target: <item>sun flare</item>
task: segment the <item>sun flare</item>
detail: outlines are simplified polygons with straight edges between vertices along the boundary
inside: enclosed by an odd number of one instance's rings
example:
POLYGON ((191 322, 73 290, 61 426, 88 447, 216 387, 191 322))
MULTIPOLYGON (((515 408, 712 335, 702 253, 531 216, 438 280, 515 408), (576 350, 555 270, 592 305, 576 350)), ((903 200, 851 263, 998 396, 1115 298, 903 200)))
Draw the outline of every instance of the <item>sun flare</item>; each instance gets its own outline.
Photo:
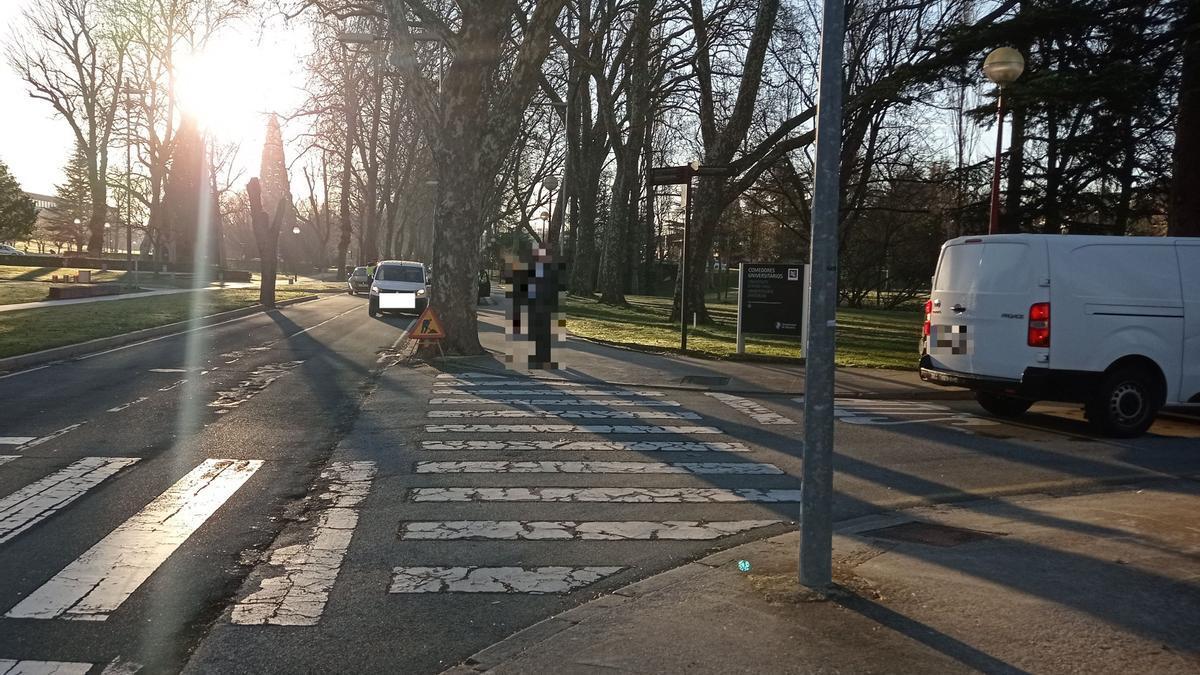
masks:
POLYGON ((179 60, 175 89, 183 113, 192 114, 206 131, 220 141, 237 142, 248 135, 256 132, 262 123, 262 113, 269 108, 260 81, 271 77, 260 69, 262 59, 256 48, 233 41, 210 45, 203 51, 186 55, 179 60))

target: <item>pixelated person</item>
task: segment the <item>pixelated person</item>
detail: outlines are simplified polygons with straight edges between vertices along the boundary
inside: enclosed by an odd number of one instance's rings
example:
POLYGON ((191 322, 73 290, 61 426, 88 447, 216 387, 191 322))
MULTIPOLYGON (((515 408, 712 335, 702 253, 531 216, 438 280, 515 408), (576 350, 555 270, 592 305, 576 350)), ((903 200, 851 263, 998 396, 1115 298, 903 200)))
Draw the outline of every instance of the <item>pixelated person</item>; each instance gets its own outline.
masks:
POLYGON ((530 318, 529 334, 535 345, 535 351, 531 357, 529 367, 533 369, 556 369, 557 365, 552 359, 551 351, 554 337, 554 330, 559 308, 559 288, 561 263, 556 262, 547 249, 539 248, 535 253, 530 276, 530 288, 529 292, 530 318))
POLYGON ((512 340, 517 341, 527 339, 528 329, 527 321, 523 321, 523 315, 528 315, 529 305, 529 271, 531 267, 527 261, 520 258, 514 257, 510 263, 505 264, 504 273, 505 281, 511 283, 511 290, 506 294, 511 301, 512 340))

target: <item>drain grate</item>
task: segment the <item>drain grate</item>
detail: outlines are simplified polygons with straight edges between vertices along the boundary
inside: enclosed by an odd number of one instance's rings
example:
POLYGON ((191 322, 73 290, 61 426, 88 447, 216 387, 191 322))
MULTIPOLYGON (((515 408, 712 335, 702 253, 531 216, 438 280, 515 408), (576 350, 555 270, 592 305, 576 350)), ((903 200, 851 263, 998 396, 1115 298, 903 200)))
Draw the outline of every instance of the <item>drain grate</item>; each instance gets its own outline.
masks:
POLYGON ((998 534, 925 522, 909 522, 893 526, 862 532, 860 534, 878 538, 911 543, 917 543, 941 547, 953 547, 968 543, 996 538, 998 534))
POLYGON ((711 376, 689 375, 681 378, 681 384, 688 384, 708 386, 724 386, 728 384, 731 378, 723 376, 711 376))

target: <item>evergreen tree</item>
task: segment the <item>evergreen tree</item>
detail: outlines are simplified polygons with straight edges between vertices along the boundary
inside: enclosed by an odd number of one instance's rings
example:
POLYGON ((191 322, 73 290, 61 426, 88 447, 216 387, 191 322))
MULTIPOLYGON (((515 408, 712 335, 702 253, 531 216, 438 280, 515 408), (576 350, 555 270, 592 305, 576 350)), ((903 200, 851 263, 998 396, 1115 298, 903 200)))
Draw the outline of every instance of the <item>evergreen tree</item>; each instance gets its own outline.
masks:
POLYGON ((209 160, 204 139, 195 119, 187 115, 182 121, 176 137, 171 170, 165 190, 163 204, 163 227, 169 239, 170 259, 174 262, 192 262, 196 260, 197 246, 203 244, 207 247, 200 261, 216 264, 217 258, 215 254, 216 235, 215 222, 219 215, 214 208, 210 177, 209 160))
POLYGON ((64 170, 66 181, 56 187, 56 197, 57 205, 46 217, 48 235, 61 246, 72 243, 76 249, 81 251, 88 239, 88 225, 91 214, 91 190, 88 171, 88 158, 83 148, 77 144, 75 149, 64 170))
POLYGON ((36 218, 35 204, 22 191, 18 182, 11 174, 6 164, 0 160, 0 241, 15 241, 28 238, 32 232, 36 218))
POLYGON ((276 114, 272 114, 269 119, 261 158, 260 173, 260 182, 262 190, 262 207, 270 223, 278 223, 281 243, 279 254, 288 262, 294 265, 295 259, 292 232, 297 223, 286 165, 281 131, 276 114), (280 208, 286 209, 282 214, 276 214, 280 208))

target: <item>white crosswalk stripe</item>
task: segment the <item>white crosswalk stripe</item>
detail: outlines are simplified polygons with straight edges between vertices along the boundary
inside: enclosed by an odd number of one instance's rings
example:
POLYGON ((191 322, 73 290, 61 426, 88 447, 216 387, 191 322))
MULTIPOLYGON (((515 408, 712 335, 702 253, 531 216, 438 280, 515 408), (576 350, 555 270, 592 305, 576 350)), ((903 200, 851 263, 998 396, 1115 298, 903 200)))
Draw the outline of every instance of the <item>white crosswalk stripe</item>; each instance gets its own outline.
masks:
POLYGON ((0 544, 7 542, 59 511, 105 480, 137 462, 137 458, 86 457, 17 491, 0 500, 0 544))
POLYGON ((768 425, 795 425, 795 421, 771 410, 764 406, 744 397, 718 392, 706 392, 707 396, 714 398, 731 407, 745 414, 761 424, 768 425))
POLYGON ((623 567, 564 567, 551 566, 530 568, 510 567, 395 567, 389 593, 522 593, 535 594, 564 593, 590 584, 621 571, 623 567))
POLYGON ((359 508, 369 492, 376 470, 374 461, 332 462, 321 476, 329 482, 327 491, 318 497, 328 506, 321 510, 316 525, 306 543, 278 548, 270 555, 269 564, 279 568, 279 573, 261 580, 258 590, 237 603, 231 612, 231 623, 247 625, 309 626, 318 624, 359 520, 359 508))
POLYGON ((651 390, 633 390, 594 388, 563 389, 547 388, 482 389, 458 388, 435 388, 432 393, 436 396, 449 396, 468 395, 498 397, 503 396, 557 395, 577 397, 590 396, 633 397, 664 397, 664 393, 651 390))
MULTIPOLYGON (((834 402, 834 417, 844 423, 871 426, 891 426, 921 423, 942 423, 952 427, 991 425, 998 424, 995 420, 955 410, 947 406, 935 403, 893 400, 856 399, 851 398, 836 398, 834 402)), ((792 399, 802 403, 804 399, 792 399)))
POLYGON ((600 461, 427 461, 416 463, 416 473, 575 473, 620 474, 783 474, 782 470, 772 464, 749 462, 683 462, 679 463, 600 461))
POLYGON ((746 453, 751 451, 745 444, 738 442, 647 441, 580 441, 558 440, 423 440, 421 444, 422 450, 449 451, 497 451, 501 450, 534 451, 552 450, 574 452, 611 451, 618 452, 693 452, 746 453))
POLYGON ((679 412, 673 411, 585 410, 534 410, 506 409, 504 410, 431 410, 427 412, 427 418, 550 418, 573 419, 662 419, 695 420, 702 419, 699 414, 688 411, 679 412))
POLYGON ((444 397, 429 399, 430 405, 469 405, 476 404, 544 406, 602 406, 625 407, 680 407, 679 402, 668 400, 661 400, 643 401, 624 399, 591 399, 569 398, 543 398, 495 399, 464 397, 444 397))
POLYGON ((534 541, 563 540, 710 540, 782 523, 778 520, 699 521, 691 520, 656 521, 482 521, 414 521, 401 523, 400 536, 402 540, 529 540, 534 541))
POLYGON ((503 424, 499 425, 485 424, 432 424, 424 426, 427 433, 541 433, 562 434, 573 433, 596 434, 658 434, 665 435, 722 434, 722 430, 716 427, 708 426, 644 425, 568 425, 546 424, 503 424))
POLYGON ((0 659, 0 675, 85 675, 94 665, 90 663, 0 659))
POLYGON ((22 457, 18 455, 0 455, 0 466, 6 463, 22 457))
POLYGON ((626 503, 716 503, 761 502, 766 503, 799 502, 801 490, 765 489, 679 488, 600 487, 569 488, 563 487, 445 487, 441 488, 414 488, 409 491, 409 499, 414 502, 603 502, 626 503))
POLYGON ((0 436, 0 445, 23 445, 37 438, 38 437, 10 436, 0 436))
POLYGON ((11 618, 104 621, 186 540, 258 470, 262 460, 209 459, 203 462, 10 610, 4 616, 11 618))

